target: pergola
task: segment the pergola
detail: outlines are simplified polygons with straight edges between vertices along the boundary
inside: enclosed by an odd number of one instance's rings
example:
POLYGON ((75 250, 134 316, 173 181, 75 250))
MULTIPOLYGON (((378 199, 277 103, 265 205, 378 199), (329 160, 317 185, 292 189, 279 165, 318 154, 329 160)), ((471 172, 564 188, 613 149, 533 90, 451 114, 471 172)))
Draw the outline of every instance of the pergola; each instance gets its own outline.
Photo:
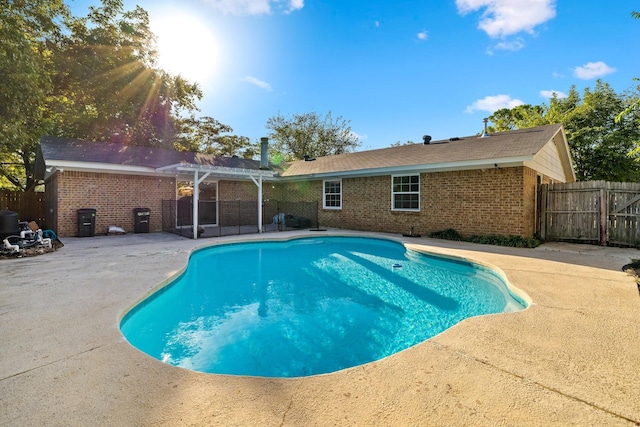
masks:
POLYGON ((236 180, 251 180, 258 188, 258 232, 262 233, 263 182, 275 180, 279 173, 269 170, 234 168, 184 163, 179 163, 162 167, 156 169, 157 172, 192 177, 194 185, 193 190, 193 238, 197 240, 199 223, 198 219, 199 215, 199 185, 208 178, 232 178, 236 180))

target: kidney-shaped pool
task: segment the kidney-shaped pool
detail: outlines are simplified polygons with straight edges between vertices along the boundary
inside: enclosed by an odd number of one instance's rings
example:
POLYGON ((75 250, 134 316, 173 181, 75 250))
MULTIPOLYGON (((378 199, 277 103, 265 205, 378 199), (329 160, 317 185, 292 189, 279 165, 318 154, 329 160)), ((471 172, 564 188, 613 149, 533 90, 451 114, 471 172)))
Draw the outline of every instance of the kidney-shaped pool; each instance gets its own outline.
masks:
POLYGON ((500 275, 492 269, 462 260, 429 255, 408 249, 400 242, 377 238, 324 236, 283 241, 267 241, 224 244, 204 248, 193 253, 183 274, 130 310, 122 320, 121 331, 131 344, 151 356, 170 364, 200 372, 271 377, 298 377, 332 372, 383 358, 421 342, 472 316, 521 310, 527 304, 511 292, 500 275))

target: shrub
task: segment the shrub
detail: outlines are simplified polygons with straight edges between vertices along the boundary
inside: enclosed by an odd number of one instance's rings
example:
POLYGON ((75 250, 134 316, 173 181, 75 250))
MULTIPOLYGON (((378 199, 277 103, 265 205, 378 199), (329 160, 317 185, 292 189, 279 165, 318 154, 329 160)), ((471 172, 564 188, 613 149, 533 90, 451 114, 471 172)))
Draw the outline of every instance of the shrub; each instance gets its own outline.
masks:
POLYGON ((526 238, 515 235, 506 236, 494 235, 472 235, 467 237, 463 236, 454 229, 446 229, 446 230, 430 233, 428 237, 448 240, 461 241, 465 241, 474 243, 523 248, 534 248, 540 245, 542 242, 538 237, 526 238))
POLYGON ((434 232, 429 234, 429 237, 434 238, 459 241, 463 240, 463 237, 456 230, 452 229, 441 230, 443 231, 434 232))

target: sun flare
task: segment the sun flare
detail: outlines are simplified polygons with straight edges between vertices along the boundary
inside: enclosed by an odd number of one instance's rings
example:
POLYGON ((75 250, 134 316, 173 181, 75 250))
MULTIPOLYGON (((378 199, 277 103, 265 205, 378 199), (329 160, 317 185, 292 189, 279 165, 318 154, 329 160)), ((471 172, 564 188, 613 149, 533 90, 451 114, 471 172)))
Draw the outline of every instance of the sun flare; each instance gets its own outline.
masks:
POLYGON ((213 80, 216 68, 220 61, 218 47, 213 33, 202 20, 195 16, 184 12, 171 11, 163 13, 155 19, 151 19, 151 29, 157 37, 158 61, 159 67, 168 72, 175 75, 180 75, 190 81, 205 85, 213 80))

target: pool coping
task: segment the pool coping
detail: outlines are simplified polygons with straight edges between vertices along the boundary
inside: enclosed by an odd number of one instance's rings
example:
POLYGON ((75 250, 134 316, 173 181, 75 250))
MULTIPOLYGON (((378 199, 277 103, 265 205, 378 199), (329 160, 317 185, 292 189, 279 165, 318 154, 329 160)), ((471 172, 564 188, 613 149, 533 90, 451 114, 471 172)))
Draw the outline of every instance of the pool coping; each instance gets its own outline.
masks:
MULTIPOLYGON (((634 279, 619 269, 639 254, 638 250, 549 243, 537 249, 519 249, 383 234, 330 230, 326 233, 390 238, 500 269, 513 285, 532 299, 527 311, 470 318, 427 341, 379 361, 333 373, 313 377, 280 379, 201 374, 166 365, 132 348, 117 329, 123 314, 146 294, 184 268, 192 251, 211 242, 189 240, 164 233, 62 239, 65 246, 54 253, 31 258, 0 260, 4 279, 0 285, 0 338, 4 344, 0 361, 0 425, 269 425, 567 425, 637 425, 640 421, 640 362, 640 333, 637 321, 640 299, 634 279)), ((302 231, 216 238, 217 242, 306 236, 311 233, 302 231)))

